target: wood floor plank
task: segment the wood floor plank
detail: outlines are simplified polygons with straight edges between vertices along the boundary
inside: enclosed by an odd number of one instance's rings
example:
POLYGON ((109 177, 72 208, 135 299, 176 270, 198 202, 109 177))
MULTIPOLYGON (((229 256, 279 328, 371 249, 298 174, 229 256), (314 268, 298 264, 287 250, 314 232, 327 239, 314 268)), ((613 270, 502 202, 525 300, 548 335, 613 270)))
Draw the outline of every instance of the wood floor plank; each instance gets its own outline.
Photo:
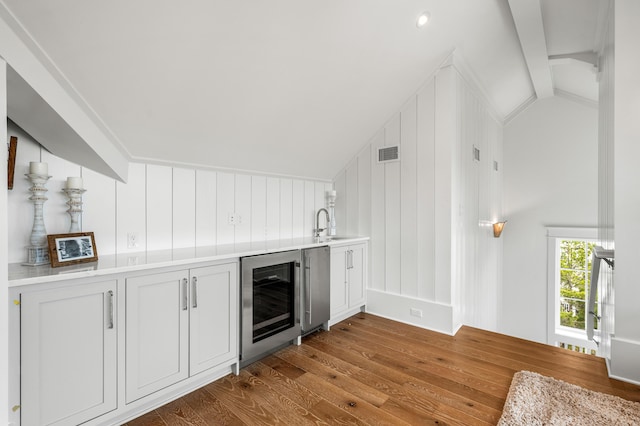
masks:
POLYGON ((169 425, 201 426, 205 426, 207 424, 194 409, 189 406, 183 398, 171 402, 159 408, 157 411, 161 418, 169 425))
POLYGON ((346 425, 361 426, 368 424, 360 420, 344 410, 324 399, 322 399, 313 408, 313 412, 319 417, 331 425, 346 425))
MULTIPOLYGON (((442 349, 431 345, 423 344, 424 348, 420 353, 422 362, 431 357, 433 362, 440 363, 456 370, 470 374, 477 378, 486 380, 501 387, 502 389, 507 388, 510 384, 514 370, 500 367, 493 367, 488 369, 486 363, 478 361, 471 357, 451 351, 442 349)), ((321 341, 329 345, 343 349, 341 357, 349 357, 351 354, 366 353, 368 358, 372 359, 375 354, 367 349, 371 344, 371 340, 356 336, 352 333, 345 334, 337 333, 339 329, 333 328, 334 333, 326 333, 318 337, 316 342, 321 341)))
MULTIPOLYGON (((454 351, 466 353, 488 365, 494 365, 507 368, 512 371, 517 371, 528 369, 547 375, 551 375, 558 362, 555 358, 556 353, 562 355, 562 350, 567 352, 563 358, 563 370, 558 378, 564 380, 571 377, 584 385, 588 382, 592 382, 596 386, 600 382, 608 385, 608 377, 601 375, 594 375, 593 356, 582 354, 577 354, 563 349, 512 338, 512 347, 507 348, 494 342, 488 342, 478 338, 469 327, 463 327, 457 336, 447 340, 441 340, 439 344, 454 351), (576 366, 572 357, 576 355, 581 355, 586 358, 576 366), (546 348, 546 352, 532 356, 540 346, 546 348), (467 337, 461 337, 464 333, 468 333, 467 337)), ((368 328, 371 333, 383 333, 376 327, 364 324, 358 321, 352 321, 354 327, 368 328)), ((411 340, 410 335, 404 335, 404 339, 411 340)), ((443 338, 439 335, 438 340, 443 338)))
POLYGON ((331 331, 315 333, 303 338, 301 347, 291 346, 242 369, 239 376, 230 375, 128 423, 133 426, 199 425, 274 425, 278 424, 383 425, 491 425, 497 423, 513 376, 519 370, 529 370, 597 391, 611 394, 635 401, 640 401, 640 386, 609 379, 604 359, 464 326, 454 337, 392 321, 366 313, 360 313, 333 326, 331 331))
POLYGON ((443 413, 425 412, 420 406, 409 404, 404 401, 400 401, 395 398, 390 398, 382 407, 386 412, 413 425, 452 425, 467 426, 471 425, 478 426, 496 425, 496 422, 485 422, 473 417, 460 413, 457 417, 453 418, 443 415, 443 413))
POLYGON ((276 371, 290 379, 295 380, 299 377, 306 373, 303 369, 293 365, 286 361, 280 358, 273 356, 268 356, 260 361, 276 371))
POLYGON ((183 397, 185 401, 194 411, 198 412, 201 418, 209 425, 227 425, 232 426, 244 424, 233 412, 212 395, 205 389, 201 388, 183 397))
POLYGON ((122 426, 168 426, 160 416, 157 411, 154 410, 142 416, 128 422, 122 426))
POLYGON ((253 399, 277 413, 280 421, 283 421, 287 424, 307 425, 322 424, 326 424, 306 409, 295 403, 290 397, 292 391, 285 394, 276 392, 271 388, 261 379, 253 375, 245 369, 241 371, 239 376, 230 376, 230 380, 234 381, 245 389, 248 395, 253 399))
MULTIPOLYGON (((424 360, 430 358, 434 362, 462 372, 470 374, 501 386, 509 385, 514 372, 519 370, 487 362, 458 349, 453 349, 450 344, 451 337, 447 335, 448 341, 439 340, 442 335, 434 332, 425 333, 429 338, 420 338, 414 339, 408 334, 402 336, 405 343, 412 342, 410 355, 420 357, 424 360)), ((397 335, 382 328, 353 321, 352 326, 339 328, 343 331, 353 331, 353 329, 360 329, 368 333, 369 337, 387 336, 388 347, 392 347, 397 341, 397 335)))
POLYGON ((278 357, 300 366, 308 372, 329 382, 335 386, 343 389, 375 406, 380 406, 388 399, 387 395, 367 385, 359 383, 348 375, 333 368, 325 365, 300 351, 296 348, 290 347, 279 352, 278 357))
POLYGON ((275 391, 286 395, 297 404, 309 410, 320 402, 322 398, 307 389, 294 380, 287 377, 263 363, 259 361, 252 364, 246 367, 247 372, 256 377, 264 381, 271 388, 275 391))
POLYGON ((360 359, 353 359, 354 352, 345 351, 340 345, 328 345, 322 342, 326 337, 327 332, 315 336, 314 340, 309 340, 305 343, 312 348, 318 348, 329 355, 333 355, 362 367, 353 377, 363 383, 367 383, 384 392, 406 406, 413 407, 415 411, 419 411, 424 416, 433 416, 437 412, 441 412, 444 417, 478 419, 491 423, 495 423, 501 414, 501 408, 497 410, 489 407, 482 408, 473 401, 460 399, 460 395, 449 392, 432 384, 390 366, 385 362, 376 362, 375 355, 370 360, 368 356, 360 359), (422 386, 417 393, 414 388, 417 381, 422 386))
MULTIPOLYGON (((384 355, 379 354, 375 357, 388 357, 398 361, 403 361, 407 367, 412 364, 418 369, 422 370, 432 380, 440 377, 444 379, 484 393, 490 393, 495 396, 504 395, 508 389, 510 381, 500 384, 480 378, 476 375, 470 374, 461 368, 455 368, 451 362, 451 354, 441 353, 435 356, 427 350, 427 346, 407 339, 404 342, 401 349, 397 349, 397 341, 386 336, 382 333, 375 333, 362 329, 354 331, 355 326, 346 326, 333 331, 337 333, 344 333, 365 346, 377 344, 386 348, 384 355)), ((416 371, 415 367, 412 371, 416 371)))
POLYGON ((246 424, 274 424, 278 423, 278 415, 272 411, 269 407, 257 402, 245 389, 250 386, 245 383, 234 380, 233 376, 229 375, 206 386, 205 389, 226 406, 241 420, 246 424))
MULTIPOLYGON (((486 364, 491 364, 503 367, 506 363, 512 371, 528 370, 569 382, 595 391, 613 394, 629 400, 640 401, 639 389, 636 385, 609 378, 606 365, 602 358, 492 332, 471 327, 463 326, 454 337, 424 330, 430 340, 436 340, 441 345, 455 351, 466 353, 486 364), (509 350, 507 356, 494 356, 496 349, 509 350), (578 375, 566 366, 572 366, 583 373, 578 375), (546 360, 546 367, 540 367, 538 359, 546 360)), ((420 336, 423 331, 409 325, 384 319, 373 315, 357 315, 349 319, 353 325, 365 324, 376 329, 392 330, 403 337, 420 336)))
POLYGON ((320 395, 330 403, 346 411, 366 424, 373 425, 407 425, 411 424, 389 414, 355 395, 337 386, 314 374, 305 374, 297 379, 309 389, 320 395))

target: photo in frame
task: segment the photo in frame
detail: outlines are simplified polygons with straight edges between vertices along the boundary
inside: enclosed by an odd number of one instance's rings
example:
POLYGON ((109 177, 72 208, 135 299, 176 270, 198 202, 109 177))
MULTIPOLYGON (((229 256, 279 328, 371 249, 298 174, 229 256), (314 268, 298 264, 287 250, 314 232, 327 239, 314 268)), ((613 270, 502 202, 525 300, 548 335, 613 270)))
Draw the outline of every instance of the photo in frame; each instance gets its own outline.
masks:
POLYGON ((57 267, 81 263, 97 261, 98 255, 93 232, 86 232, 82 233, 54 234, 47 236, 50 262, 52 267, 57 267))
POLYGON ((7 180, 9 190, 12 190, 14 185, 14 179, 16 158, 17 146, 18 138, 11 135, 8 150, 8 165, 7 169, 8 173, 7 180))

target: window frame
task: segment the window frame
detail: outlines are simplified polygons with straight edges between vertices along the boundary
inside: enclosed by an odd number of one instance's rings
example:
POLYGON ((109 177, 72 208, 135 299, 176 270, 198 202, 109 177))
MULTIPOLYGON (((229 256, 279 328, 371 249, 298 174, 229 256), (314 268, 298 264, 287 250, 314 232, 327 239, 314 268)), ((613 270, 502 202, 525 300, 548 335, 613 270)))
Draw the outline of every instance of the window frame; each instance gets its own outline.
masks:
MULTIPOLYGON (((568 327, 560 325, 560 258, 559 254, 561 240, 588 240, 586 241, 597 243, 597 228, 585 227, 547 227, 547 272, 548 276, 547 281, 547 311, 548 315, 547 322, 547 342, 549 345, 558 346, 560 342, 577 346, 583 347, 588 350, 597 350, 598 348, 596 343, 587 339, 586 330, 572 329, 568 327)), ((594 330, 594 337, 599 335, 599 330, 594 330)))

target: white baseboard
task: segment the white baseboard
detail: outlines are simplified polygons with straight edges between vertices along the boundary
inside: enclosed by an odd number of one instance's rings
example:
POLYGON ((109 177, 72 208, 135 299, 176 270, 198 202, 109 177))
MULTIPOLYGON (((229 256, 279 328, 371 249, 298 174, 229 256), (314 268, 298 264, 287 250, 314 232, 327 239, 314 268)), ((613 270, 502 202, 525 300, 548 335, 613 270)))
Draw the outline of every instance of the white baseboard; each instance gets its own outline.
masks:
POLYGON ((237 359, 224 363, 219 367, 206 371, 151 394, 131 403, 119 407, 115 410, 89 421, 83 424, 89 426, 104 426, 118 424, 123 424, 164 405, 214 381, 222 378, 229 374, 234 372, 234 368, 239 361, 237 359))
POLYGON ((332 316, 332 317, 328 323, 329 327, 326 328, 328 331, 331 325, 332 326, 339 322, 344 320, 356 314, 365 310, 365 306, 364 305, 362 306, 358 306, 343 312, 337 315, 332 316))
POLYGON ((609 362, 607 363, 609 370, 609 377, 638 385, 640 385, 640 342, 611 336, 611 349, 609 362))
POLYGON ((454 323, 454 311, 453 306, 436 302, 395 294, 368 289, 367 294, 367 312, 386 318, 408 324, 450 335, 455 335, 462 324, 454 323), (422 317, 418 316, 412 315, 412 310, 417 310, 416 315, 421 313, 422 317))

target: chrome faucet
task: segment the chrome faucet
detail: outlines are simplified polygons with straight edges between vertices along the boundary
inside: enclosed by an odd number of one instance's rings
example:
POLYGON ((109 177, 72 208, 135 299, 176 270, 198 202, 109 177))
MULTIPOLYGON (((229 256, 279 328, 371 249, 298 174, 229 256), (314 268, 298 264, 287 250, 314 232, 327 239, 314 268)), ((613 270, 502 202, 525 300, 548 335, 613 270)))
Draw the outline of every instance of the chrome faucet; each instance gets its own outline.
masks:
POLYGON ((314 231, 315 233, 315 237, 319 237, 321 232, 325 231, 327 229, 325 228, 320 228, 319 221, 320 214, 323 210, 325 213, 326 221, 326 225, 324 226, 328 226, 330 219, 329 212, 324 208, 320 208, 322 209, 319 209, 316 215, 316 227, 314 231))

